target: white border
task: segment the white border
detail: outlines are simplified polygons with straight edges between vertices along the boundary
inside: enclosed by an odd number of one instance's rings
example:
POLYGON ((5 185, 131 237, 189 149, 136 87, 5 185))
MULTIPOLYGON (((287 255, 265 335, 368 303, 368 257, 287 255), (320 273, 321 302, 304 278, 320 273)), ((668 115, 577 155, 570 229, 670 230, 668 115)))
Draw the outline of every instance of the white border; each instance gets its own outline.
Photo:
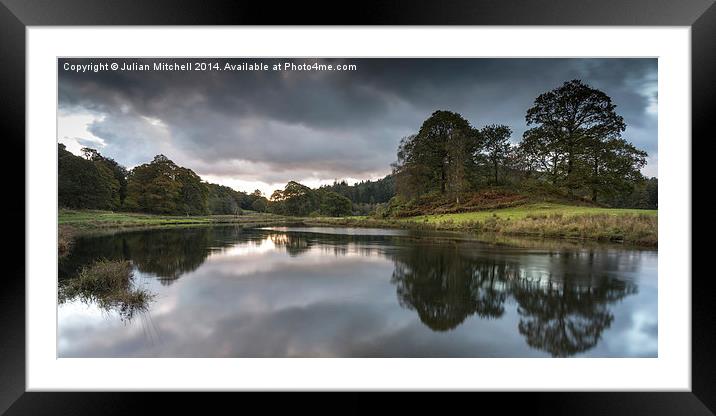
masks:
POLYGON ((686 27, 658 28, 551 28, 547 27, 429 28, 261 28, 203 27, 199 28, 97 27, 27 27, 27 276, 27 390, 147 390, 370 389, 541 390, 691 390, 690 363, 690 297, 691 285, 690 228, 690 112, 690 29, 686 27), (659 58, 658 102, 660 213, 658 359, 601 358, 541 359, 186 359, 56 359, 56 183, 51 179, 56 177, 56 58, 60 56, 313 56, 372 57, 376 56, 525 57, 593 57, 642 56, 659 58))

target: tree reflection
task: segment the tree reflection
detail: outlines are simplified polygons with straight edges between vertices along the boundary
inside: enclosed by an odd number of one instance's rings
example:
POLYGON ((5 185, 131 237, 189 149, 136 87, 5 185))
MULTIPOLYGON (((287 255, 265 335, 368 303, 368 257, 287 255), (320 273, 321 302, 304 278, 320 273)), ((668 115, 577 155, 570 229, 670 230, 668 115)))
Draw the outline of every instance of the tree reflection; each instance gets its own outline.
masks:
POLYGON ((190 228, 180 228, 137 231, 78 239, 72 252, 59 262, 59 276, 61 280, 76 276, 82 267, 100 258, 111 260, 131 260, 140 272, 154 275, 164 284, 170 284, 184 274, 196 270, 206 259, 212 251, 235 244, 241 232, 239 227, 194 227, 190 228))
POLYGON ((594 270, 616 270, 624 267, 617 256, 605 251, 543 253, 539 255, 526 255, 507 257, 476 249, 468 244, 418 244, 405 247, 394 255, 395 266, 391 281, 396 285, 400 305, 417 312, 421 321, 434 331, 447 331, 455 328, 473 314, 486 319, 503 317, 505 301, 511 296, 515 299, 520 320, 518 329, 531 347, 545 351, 556 357, 571 356, 591 349, 598 343, 604 330, 608 329, 615 318, 609 306, 638 290, 635 285, 611 277, 606 274, 595 274, 594 270))
POLYGON ((512 292, 519 305, 518 312, 521 317, 518 328, 530 346, 547 352, 556 357, 565 357, 586 351, 596 346, 603 332, 611 326, 615 316, 610 312, 609 306, 628 295, 636 293, 636 286, 617 280, 605 277, 597 287, 580 285, 573 277, 568 275, 562 284, 549 282, 545 288, 538 284, 523 284, 514 286, 512 292))
POLYGON ((419 245, 395 254, 395 268, 391 280, 397 287, 398 299, 401 306, 417 311, 421 321, 430 328, 436 331, 448 331, 458 326, 469 316, 475 314, 484 318, 497 318, 503 315, 506 296, 496 285, 508 272, 506 263, 476 263, 462 254, 456 245, 419 245))
POLYGON ((312 243, 305 235, 297 233, 272 233, 268 237, 274 245, 278 247, 283 247, 291 257, 295 257, 310 250, 312 243))
POLYGON ((331 253, 337 256, 343 256, 352 250, 359 253, 364 256, 369 256, 377 252, 379 247, 384 247, 390 245, 393 237, 380 235, 360 235, 319 233, 313 232, 272 232, 267 236, 276 247, 282 247, 292 258, 308 252, 312 249, 318 249, 325 253, 331 253))

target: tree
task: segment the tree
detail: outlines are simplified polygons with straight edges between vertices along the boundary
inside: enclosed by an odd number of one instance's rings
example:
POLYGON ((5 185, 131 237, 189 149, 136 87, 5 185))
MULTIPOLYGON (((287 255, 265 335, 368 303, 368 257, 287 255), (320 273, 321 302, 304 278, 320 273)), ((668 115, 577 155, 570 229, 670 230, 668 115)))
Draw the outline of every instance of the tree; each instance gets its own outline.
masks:
POLYGON ((253 202, 251 207, 254 211, 261 212, 266 212, 268 205, 268 200, 264 197, 262 197, 257 199, 253 202))
POLYGON ((417 139, 416 135, 412 135, 401 138, 397 153, 397 161, 392 164, 393 172, 395 179, 395 189, 397 194, 409 199, 419 196, 428 190, 425 185, 430 183, 431 179, 428 167, 422 164, 418 163, 418 158, 413 155, 417 139))
POLYGON ((527 112, 526 119, 528 126, 535 126, 525 131, 523 149, 543 169, 547 171, 553 183, 561 185, 572 191, 581 185, 582 178, 577 178, 578 165, 583 157, 588 154, 588 149, 596 143, 618 138, 626 127, 624 119, 615 112, 616 106, 606 94, 583 83, 579 80, 572 80, 553 90, 539 95, 531 108, 527 112))
POLYGON ((208 195, 209 193, 207 185, 203 182, 199 176, 190 169, 179 167, 177 171, 176 179, 180 184, 179 200, 177 206, 184 215, 205 215, 209 214, 208 201, 208 195))
POLYGON ((398 192, 404 195, 419 195, 426 192, 436 191, 442 195, 447 193, 458 194, 468 189, 470 180, 470 173, 474 164, 473 156, 477 149, 479 133, 460 114, 448 111, 435 111, 422 125, 418 134, 406 137, 401 141, 398 153, 398 160, 394 166, 394 171, 398 177, 396 185, 398 192))
POLYGON ((592 139, 587 145, 588 152, 584 157, 584 166, 587 171, 583 173, 585 184, 590 190, 592 202, 596 202, 600 194, 613 196, 619 194, 627 194, 634 190, 636 184, 644 179, 639 170, 646 164, 647 153, 636 148, 621 138, 609 138, 604 140, 592 139))
POLYGON ((276 214, 295 216, 305 216, 319 209, 319 200, 318 196, 311 188, 294 181, 289 181, 283 190, 275 190, 271 197, 271 202, 269 205, 269 211, 276 214))
POLYGON ((243 192, 240 192, 240 204, 242 208, 252 210, 254 202, 260 199, 264 199, 268 202, 264 196, 261 190, 257 189, 252 192, 253 193, 247 194, 243 192))
POLYGON ((611 195, 606 195, 600 202, 611 207, 620 208, 654 209, 658 209, 658 179, 654 177, 648 179, 645 177, 635 183, 631 192, 627 193, 619 193, 611 195))
POLYGON ((127 209, 162 214, 168 214, 179 213, 177 205, 181 185, 176 179, 177 166, 163 155, 156 155, 152 162, 135 167, 129 174, 126 204, 127 209))
POLYGON ((537 173, 542 173, 552 185, 556 185, 560 183, 561 174, 564 158, 558 139, 552 135, 548 134, 539 128, 533 128, 524 133, 523 138, 516 151, 519 157, 519 162, 523 171, 528 174, 537 173))
POLYGON ((99 165, 103 166, 110 171, 117 182, 119 186, 113 192, 112 199, 115 200, 115 208, 119 208, 123 203, 126 196, 127 180, 128 172, 126 168, 118 163, 113 159, 102 155, 96 150, 88 147, 81 148, 81 150, 85 158, 94 162, 99 165))
POLYGON ((352 212, 352 205, 351 200, 346 197, 331 191, 325 190, 319 190, 320 204, 319 211, 321 215, 336 217, 350 215, 352 212))
POLYGON ((511 147, 509 141, 512 131, 507 125, 493 125, 485 126, 481 131, 481 139, 482 149, 491 167, 494 174, 494 180, 495 184, 499 184, 498 176, 499 168, 505 165, 511 153, 511 147))
MULTIPOLYGON (((350 199, 337 193, 331 191, 324 187, 314 190, 306 186, 294 181, 289 181, 283 190, 275 190, 268 205, 268 211, 277 214, 293 216, 323 215, 328 216, 343 216, 352 214, 352 204, 350 199)), ((263 197, 256 202, 266 199, 263 197)))
POLYGON ((83 209, 118 209, 120 202, 119 191, 120 185, 110 168, 100 161, 84 159, 69 152, 63 144, 58 144, 58 204, 63 207, 83 209))
POLYGON ((209 191, 206 184, 192 170, 178 166, 164 155, 156 155, 152 162, 135 167, 130 173, 127 188, 127 197, 124 204, 127 209, 164 214, 203 215, 209 213, 208 201, 209 191))
POLYGON ((208 198, 208 207, 211 214, 218 215, 230 215, 237 214, 240 210, 241 194, 229 187, 216 184, 206 184, 209 191, 208 198))
POLYGON ((319 205, 318 198, 310 188, 295 181, 289 181, 283 191, 283 196, 285 203, 287 215, 301 216, 305 216, 318 209, 319 205))

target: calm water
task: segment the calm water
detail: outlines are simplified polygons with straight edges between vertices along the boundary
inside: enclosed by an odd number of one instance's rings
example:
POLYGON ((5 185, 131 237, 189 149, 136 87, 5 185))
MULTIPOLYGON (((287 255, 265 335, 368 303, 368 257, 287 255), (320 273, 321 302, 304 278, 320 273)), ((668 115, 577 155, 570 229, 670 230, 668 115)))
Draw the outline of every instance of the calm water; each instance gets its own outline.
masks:
POLYGON ((284 228, 244 230, 234 227, 202 227, 132 232, 80 239, 69 256, 58 264, 61 283, 76 276, 81 266, 97 258, 130 259, 135 269, 135 284, 156 294, 145 312, 132 314, 122 310, 105 309, 77 300, 62 303, 58 309, 58 350, 61 357, 501 357, 601 356, 612 357, 653 357, 657 355, 657 252, 600 245, 563 247, 550 243, 528 243, 527 247, 517 248, 472 241, 464 236, 403 231, 339 228, 284 228))

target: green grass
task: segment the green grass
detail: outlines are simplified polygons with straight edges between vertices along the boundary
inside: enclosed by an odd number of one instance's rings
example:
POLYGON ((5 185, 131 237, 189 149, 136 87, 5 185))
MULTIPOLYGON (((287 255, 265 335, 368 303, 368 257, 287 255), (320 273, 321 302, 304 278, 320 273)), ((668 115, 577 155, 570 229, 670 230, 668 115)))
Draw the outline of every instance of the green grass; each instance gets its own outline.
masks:
POLYGON ((546 238, 568 238, 616 241, 649 246, 657 246, 658 210, 618 209, 540 202, 505 208, 458 213, 423 215, 413 217, 380 219, 367 216, 297 218, 252 212, 237 216, 174 216, 102 211, 59 210, 60 237, 59 246, 60 254, 69 250, 74 235, 101 230, 111 230, 132 227, 169 227, 219 224, 228 223, 249 227, 288 225, 343 226, 358 227, 429 229, 474 232, 481 234, 492 233, 504 235, 531 236, 546 238))
POLYGON ((59 227, 66 226, 79 230, 110 228, 165 226, 193 224, 213 224, 232 223, 247 224, 257 222, 274 221, 285 217, 248 211, 240 215, 181 216, 171 215, 159 215, 140 213, 117 212, 94 210, 79 210, 59 209, 58 221, 59 227))
POLYGON ((604 214, 617 216, 622 215, 640 215, 657 216, 657 210, 622 209, 618 209, 583 206, 574 206, 551 203, 537 203, 514 207, 492 210, 447 214, 443 214, 423 215, 401 219, 401 221, 407 221, 433 224, 446 223, 457 224, 475 222, 481 222, 493 217, 512 220, 519 219, 523 219, 529 216, 541 216, 559 214, 563 216, 590 215, 604 214))
POLYGON ((487 235, 491 234, 548 238, 561 238, 618 242, 654 247, 658 245, 658 210, 617 209, 549 203, 534 203, 515 207, 460 213, 425 215, 396 219, 379 219, 367 217, 321 218, 303 219, 307 225, 401 228, 460 231, 487 235))
POLYGON ((133 224, 140 225, 202 223, 212 222, 210 217, 196 217, 174 216, 144 214, 106 211, 84 210, 67 210, 61 209, 59 212, 58 221, 60 225, 72 225, 76 226, 99 225, 126 225, 133 224))

